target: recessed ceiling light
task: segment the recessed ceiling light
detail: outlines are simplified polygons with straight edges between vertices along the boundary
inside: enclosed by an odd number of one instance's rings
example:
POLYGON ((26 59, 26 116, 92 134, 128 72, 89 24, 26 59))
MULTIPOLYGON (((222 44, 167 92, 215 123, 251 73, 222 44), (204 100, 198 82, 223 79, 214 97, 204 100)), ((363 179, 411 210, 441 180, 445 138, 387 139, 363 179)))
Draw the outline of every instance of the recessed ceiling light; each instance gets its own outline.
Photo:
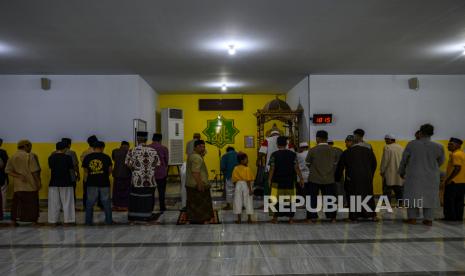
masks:
POLYGON ((243 37, 241 38, 235 38, 213 39, 214 40, 205 39, 198 42, 199 49, 207 51, 212 51, 216 52, 221 55, 224 55, 226 51, 227 54, 233 56, 238 53, 242 56, 244 54, 255 52, 264 48, 268 46, 265 46, 272 43, 268 42, 255 38, 257 37, 251 38, 243 37))
POLYGON ((228 51, 229 55, 235 55, 236 51, 236 49, 234 45, 232 44, 228 46, 228 51))
POLYGON ((7 53, 12 51, 12 47, 11 47, 8 45, 4 43, 0 42, 0 53, 7 53))
POLYGON ((224 79, 220 78, 219 80, 215 81, 200 82, 198 83, 198 87, 207 88, 209 88, 216 91, 223 92, 230 91, 231 89, 235 89, 244 87, 248 85, 249 85, 249 83, 236 81, 229 79, 224 78, 224 79))
POLYGON ((445 43, 440 44, 431 46, 428 50, 427 53, 437 55, 450 55, 451 57, 455 56, 456 57, 460 56, 465 55, 465 47, 463 39, 462 41, 452 41, 445 43))

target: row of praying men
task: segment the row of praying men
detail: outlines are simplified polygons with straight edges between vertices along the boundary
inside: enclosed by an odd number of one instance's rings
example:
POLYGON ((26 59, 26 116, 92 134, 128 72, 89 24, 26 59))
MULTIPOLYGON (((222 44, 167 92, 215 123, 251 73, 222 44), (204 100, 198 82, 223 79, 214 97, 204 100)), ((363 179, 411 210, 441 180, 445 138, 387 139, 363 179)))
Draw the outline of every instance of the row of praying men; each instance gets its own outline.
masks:
MULTIPOLYGON (((94 225, 93 215, 94 205, 98 204, 105 214, 105 224, 113 224, 112 211, 128 211, 128 220, 132 223, 140 222, 149 224, 153 219, 153 212, 155 201, 155 189, 158 188, 161 212, 166 210, 164 197, 166 185, 168 158, 168 149, 161 144, 162 135, 157 133, 153 135, 153 144, 146 145, 148 132, 137 132, 137 146, 129 150, 129 142, 123 141, 118 149, 113 150, 111 157, 104 153, 105 143, 99 140, 94 135, 88 138, 89 148, 79 156, 84 173, 83 177, 83 204, 85 212, 85 224, 94 225), (112 197, 110 190, 110 174, 114 180, 112 197)), ((39 191, 42 186, 40 175, 41 169, 37 155, 32 152, 32 143, 27 140, 20 140, 17 145, 17 150, 9 159, 6 151, 0 149, 0 177, 3 184, 1 188, 10 186, 13 190, 13 197, 11 209, 11 221, 16 226, 18 222, 37 223, 39 218, 39 191)), ((61 209, 63 211, 64 225, 70 225, 75 224, 76 197, 75 192, 76 186, 80 179, 79 161, 75 152, 71 150, 71 139, 65 138, 56 143, 56 150, 48 157, 48 166, 51 170, 51 174, 48 191, 48 223, 53 224, 58 223, 61 209)), ((0 219, 3 219, 3 211, 5 206, 2 204, 0 219)), ((6 204, 5 196, 0 201, 6 204)), ((5 189, 2 194, 7 195, 5 189)))
MULTIPOLYGON (((264 194, 277 197, 295 195, 296 191, 310 198, 312 208, 316 204, 318 195, 373 196, 373 190, 373 179, 377 164, 376 159, 370 145, 363 140, 364 131, 359 129, 345 139, 347 149, 343 151, 333 146, 326 131, 317 131, 316 136, 317 146, 308 149, 308 143, 301 143, 297 153, 288 149, 287 138, 273 132, 259 151, 266 155, 266 181, 264 194)), ((162 136, 154 133, 152 145, 146 145, 148 132, 139 132, 137 136, 137 146, 130 151, 128 142, 122 142, 121 147, 113 151, 112 158, 104 153, 105 143, 92 136, 88 138, 89 148, 81 156, 84 190, 83 198, 86 214, 86 224, 93 225, 93 207, 98 202, 105 214, 105 223, 112 224, 112 202, 110 194, 110 174, 114 176, 113 207, 117 210, 128 210, 128 219, 132 222, 149 222, 153 220, 154 194, 158 186, 161 212, 165 211, 164 192, 166 185, 168 150, 161 144, 162 136)), ((385 136, 386 143, 379 171, 383 179, 383 193, 389 195, 393 192, 398 202, 402 200, 412 202, 422 199, 423 224, 431 225, 433 209, 439 206, 439 200, 444 202, 444 220, 462 220, 465 188, 465 153, 461 150, 462 140, 451 137, 447 147, 451 153, 447 170, 441 180, 440 166, 444 161, 444 148, 430 139, 435 129, 427 123, 417 132, 417 139, 410 142, 404 150, 391 134, 385 136)), ((1 179, 4 184, 9 174, 14 191, 12 209, 12 222, 23 221, 37 222, 39 215, 38 192, 41 188, 40 167, 37 156, 32 151, 31 141, 23 140, 18 142, 18 150, 9 160, 5 150, 0 151, 1 179)), ((48 193, 48 223, 57 223, 61 208, 64 214, 64 223, 71 224, 75 222, 75 186, 80 179, 77 155, 70 149, 72 140, 64 138, 56 144, 56 151, 48 158, 51 175, 48 193)), ((186 216, 191 223, 214 223, 217 219, 212 207, 208 172, 204 159, 206 143, 197 136, 188 145, 185 188, 187 193, 186 216)), ((233 206, 240 222, 242 207, 246 209, 252 223, 254 189, 252 185, 254 178, 249 168, 247 155, 242 153, 236 154, 233 148, 229 148, 221 163, 226 179, 226 201, 233 206)), ((377 221, 376 212, 349 212, 349 221, 356 221, 361 218, 377 221)), ((407 223, 416 223, 420 208, 407 208, 407 223)), ((274 224, 280 216, 287 216, 292 223, 294 212, 272 212, 274 224)), ((318 212, 307 211, 306 222, 311 223, 318 219, 318 212)), ((328 212, 324 215, 333 223, 336 218, 336 212, 328 212)), ((372 196, 368 204, 373 210, 375 202, 372 196)))
MULTIPOLYGON (((328 140, 328 132, 321 130, 316 133, 316 146, 310 149, 306 142, 300 143, 297 153, 290 149, 286 137, 280 135, 279 131, 272 131, 260 149, 261 155, 257 161, 258 167, 262 166, 265 175, 264 194, 276 197, 284 196, 303 195, 310 199, 312 210, 316 207, 318 195, 329 196, 344 195, 347 202, 350 196, 370 197, 368 204, 371 210, 375 210, 375 201, 373 195, 373 179, 378 164, 371 146, 363 140, 365 132, 361 129, 357 129, 345 139, 346 151, 333 146, 333 142, 328 140), (294 182, 295 177, 300 181, 294 182)), ((463 220, 463 210, 465 190, 465 153, 461 150, 462 140, 451 137, 447 147, 451 154, 446 173, 441 173, 440 168, 445 159, 443 146, 430 140, 434 132, 434 126, 425 123, 415 134, 416 139, 408 143, 405 149, 397 143, 394 136, 389 134, 385 136, 385 145, 380 166, 380 173, 382 178, 383 194, 388 196, 391 201, 392 193, 400 207, 408 207, 406 223, 415 224, 421 208, 423 211, 423 224, 432 226, 433 216, 433 209, 439 207, 439 202, 443 203, 444 220, 463 220), (408 202, 410 206, 401 206, 408 202)), ((228 203, 233 204, 234 182, 231 173, 234 165, 234 149, 223 155, 222 164, 226 180, 226 192, 228 203)), ((378 221, 376 212, 349 212, 349 221, 357 221, 362 218, 378 221)), ((281 213, 277 212, 273 217, 272 222, 276 222, 279 216, 289 217, 289 222, 293 222, 294 212, 281 213)), ((307 223, 317 222, 319 213, 308 211, 306 218, 307 223)), ((336 212, 328 212, 324 215, 332 222, 336 222, 336 212)))

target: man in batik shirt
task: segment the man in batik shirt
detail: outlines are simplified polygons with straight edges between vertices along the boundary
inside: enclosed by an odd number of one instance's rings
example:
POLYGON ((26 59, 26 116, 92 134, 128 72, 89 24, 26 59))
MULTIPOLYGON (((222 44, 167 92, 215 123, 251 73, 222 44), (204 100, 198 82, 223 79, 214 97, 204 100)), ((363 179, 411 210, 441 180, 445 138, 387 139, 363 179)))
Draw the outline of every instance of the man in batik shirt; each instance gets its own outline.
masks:
POLYGON ((154 205, 154 193, 156 188, 155 173, 156 167, 160 166, 160 160, 156 150, 146 145, 148 134, 147 132, 137 132, 137 146, 128 152, 125 162, 132 172, 131 180, 131 184, 129 196, 128 220, 132 222, 147 222, 151 221, 153 217, 152 213, 154 205))

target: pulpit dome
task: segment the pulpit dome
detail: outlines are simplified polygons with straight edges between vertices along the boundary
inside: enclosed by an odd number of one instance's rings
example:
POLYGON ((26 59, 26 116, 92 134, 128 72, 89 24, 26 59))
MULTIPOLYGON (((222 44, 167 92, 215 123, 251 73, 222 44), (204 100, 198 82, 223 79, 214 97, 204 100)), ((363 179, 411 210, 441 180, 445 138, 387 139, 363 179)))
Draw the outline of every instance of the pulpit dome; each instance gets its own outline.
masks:
POLYGON ((291 109, 288 104, 284 101, 278 98, 277 98, 273 100, 264 105, 263 111, 290 111, 291 109))

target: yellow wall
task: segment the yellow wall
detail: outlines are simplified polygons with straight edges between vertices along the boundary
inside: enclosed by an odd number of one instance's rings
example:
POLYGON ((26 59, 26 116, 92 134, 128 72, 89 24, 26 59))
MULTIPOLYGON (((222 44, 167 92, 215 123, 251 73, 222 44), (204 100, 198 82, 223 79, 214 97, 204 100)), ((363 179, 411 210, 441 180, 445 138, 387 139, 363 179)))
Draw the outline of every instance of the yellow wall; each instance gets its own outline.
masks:
MULTIPOLYGON (((215 119, 219 114, 228 119, 234 119, 234 125, 240 131, 235 137, 235 144, 230 146, 235 147, 236 151, 244 151, 249 157, 249 164, 255 174, 256 169, 255 165, 257 153, 256 147, 252 149, 244 149, 244 136, 253 136, 257 139, 257 131, 256 118, 253 114, 259 109, 262 109, 266 103, 276 98, 276 95, 270 94, 251 95, 229 94, 171 94, 167 95, 163 94, 158 97, 159 103, 159 109, 166 108, 178 108, 184 110, 184 146, 192 137, 195 132, 201 133, 207 126, 207 120, 215 119), (221 99, 239 98, 243 98, 244 111, 198 111, 198 99, 221 99)), ((218 149, 214 146, 206 144, 206 148, 208 153, 205 158, 208 170, 215 170, 219 174, 219 160, 218 149)), ((269 122, 265 127, 265 131, 272 127, 273 122, 269 122)), ((223 155, 228 145, 227 144, 221 151, 223 155)), ((210 172, 210 178, 214 178, 214 174, 210 172)), ((276 122, 279 128, 283 125, 278 122, 276 122)), ((279 98, 285 100, 284 95, 279 98)), ((202 133, 202 140, 206 138, 202 133)))

